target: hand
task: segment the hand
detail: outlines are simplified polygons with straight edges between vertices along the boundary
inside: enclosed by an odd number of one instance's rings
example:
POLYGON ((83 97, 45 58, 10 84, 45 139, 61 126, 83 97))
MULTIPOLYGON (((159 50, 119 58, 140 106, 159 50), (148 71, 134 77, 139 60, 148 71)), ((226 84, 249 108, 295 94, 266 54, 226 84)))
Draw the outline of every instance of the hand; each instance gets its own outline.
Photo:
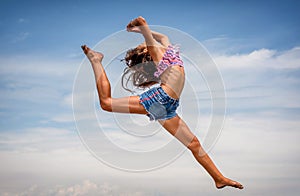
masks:
POLYGON ((135 26, 131 27, 127 27, 127 31, 130 32, 141 33, 142 31, 140 27, 141 26, 135 26))
POLYGON ((147 24, 144 18, 140 16, 139 17, 131 21, 127 26, 127 30, 128 32, 132 32, 141 33, 142 30, 140 29, 144 26, 147 25, 147 24))

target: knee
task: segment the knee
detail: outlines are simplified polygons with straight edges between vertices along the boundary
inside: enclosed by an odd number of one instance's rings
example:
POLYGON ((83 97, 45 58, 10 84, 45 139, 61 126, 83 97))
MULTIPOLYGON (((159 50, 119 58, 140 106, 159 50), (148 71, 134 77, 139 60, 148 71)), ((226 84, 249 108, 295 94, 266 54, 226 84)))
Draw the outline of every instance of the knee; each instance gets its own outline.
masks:
POLYGON ((111 99, 110 98, 106 98, 104 99, 100 99, 100 104, 101 108, 105 111, 112 112, 112 106, 111 99))
POLYGON ((201 149, 201 145, 198 139, 196 138, 198 137, 194 137, 193 139, 188 146, 188 149, 191 150, 192 153, 199 153, 200 149, 201 149))

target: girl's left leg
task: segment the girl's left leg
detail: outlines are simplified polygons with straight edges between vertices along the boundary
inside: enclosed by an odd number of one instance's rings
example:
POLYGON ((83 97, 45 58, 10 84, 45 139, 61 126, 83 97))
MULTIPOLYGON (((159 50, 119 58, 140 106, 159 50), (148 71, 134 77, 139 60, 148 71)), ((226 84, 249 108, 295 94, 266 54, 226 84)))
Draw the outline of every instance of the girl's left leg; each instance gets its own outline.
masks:
POLYGON ((112 98, 111 95, 111 90, 110 83, 108 79, 104 69, 102 65, 103 54, 92 50, 85 45, 81 47, 89 60, 92 66, 94 72, 97 88, 100 104, 102 109, 106 111, 112 112, 129 113, 143 114, 147 114, 147 112, 144 107, 140 104, 139 97, 137 96, 132 96, 120 98, 112 98))
POLYGON ((183 120, 178 116, 175 117, 164 121, 159 121, 165 129, 175 137, 182 143, 190 150, 197 161, 197 162, 201 164, 207 172, 208 172, 215 182, 215 184, 218 189, 223 188, 226 186, 231 186, 236 188, 243 189, 243 186, 239 183, 223 176, 211 159, 207 153, 205 152, 196 136, 191 132, 189 128, 183 120))

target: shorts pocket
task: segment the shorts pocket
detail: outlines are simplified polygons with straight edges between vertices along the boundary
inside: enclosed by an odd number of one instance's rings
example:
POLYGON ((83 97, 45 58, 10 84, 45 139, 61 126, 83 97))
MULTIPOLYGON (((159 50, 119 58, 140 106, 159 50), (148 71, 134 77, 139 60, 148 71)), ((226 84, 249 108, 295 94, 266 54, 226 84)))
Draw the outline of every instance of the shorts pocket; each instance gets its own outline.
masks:
POLYGON ((157 102, 153 103, 149 108, 149 113, 150 113, 154 116, 155 120, 164 118, 167 114, 166 108, 164 106, 157 102))
POLYGON ((155 98, 159 103, 164 105, 165 104, 169 103, 169 99, 161 94, 157 94, 155 97, 155 98))

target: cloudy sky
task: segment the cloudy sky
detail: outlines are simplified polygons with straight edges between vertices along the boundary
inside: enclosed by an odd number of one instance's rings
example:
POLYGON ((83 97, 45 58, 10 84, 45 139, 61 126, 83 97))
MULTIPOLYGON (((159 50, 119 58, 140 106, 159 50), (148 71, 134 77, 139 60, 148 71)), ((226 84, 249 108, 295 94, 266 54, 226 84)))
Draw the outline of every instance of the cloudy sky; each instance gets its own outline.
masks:
MULTIPOLYGON (((202 195, 295 195, 300 192, 299 142, 300 92, 300 23, 300 2, 290 0, 280 1, 178 1, 166 2, 154 1, 148 2, 124 1, 33 1, 1 0, 0 6, 0 101, 0 195, 202 195), (208 152, 224 175, 244 183, 245 189, 241 191, 230 188, 215 190, 213 181, 184 148, 175 142, 174 148, 162 149, 169 144, 173 145, 174 139, 154 123, 149 123, 145 116, 129 116, 109 114, 98 110, 99 106, 93 92, 88 95, 94 99, 76 101, 83 108, 92 107, 97 121, 78 126, 81 119, 73 120, 73 85, 79 80, 85 89, 93 88, 92 77, 80 78, 78 72, 83 69, 87 70, 87 76, 92 76, 80 48, 81 43, 101 48, 101 42, 117 32, 122 31, 130 20, 140 15, 144 16, 149 24, 167 26, 185 33, 199 41, 216 64, 224 84, 226 96, 226 118, 217 141, 208 152), (136 168, 151 169, 152 165, 140 165, 143 161, 136 156, 126 162, 127 155, 120 152, 114 154, 115 147, 139 154, 146 154, 155 150, 144 162, 162 165, 154 170, 138 172, 124 171, 136 168), (135 128, 143 126, 143 130, 135 128), (111 141, 107 146, 105 141, 111 141), (101 159, 109 160, 104 163, 101 159)), ((190 89, 197 95, 195 99, 188 99, 188 90, 184 91, 180 112, 202 142, 205 138, 211 117, 209 105, 211 106, 210 93, 204 84, 206 80, 194 74, 191 63, 186 63, 187 79, 186 89, 190 89), (196 110, 193 104, 199 106, 196 110)), ((119 61, 122 55, 109 58, 111 54, 106 52, 106 61, 108 76, 112 79, 113 93, 127 94, 120 89, 119 79, 123 66, 119 61)), ((120 50, 121 45, 112 44, 108 47, 113 51, 120 50)), ((184 47, 181 55, 187 55, 192 48, 184 47)), ((128 35, 128 39, 138 40, 141 38, 128 35)), ((84 113, 80 113, 82 118, 89 119, 84 113)))

